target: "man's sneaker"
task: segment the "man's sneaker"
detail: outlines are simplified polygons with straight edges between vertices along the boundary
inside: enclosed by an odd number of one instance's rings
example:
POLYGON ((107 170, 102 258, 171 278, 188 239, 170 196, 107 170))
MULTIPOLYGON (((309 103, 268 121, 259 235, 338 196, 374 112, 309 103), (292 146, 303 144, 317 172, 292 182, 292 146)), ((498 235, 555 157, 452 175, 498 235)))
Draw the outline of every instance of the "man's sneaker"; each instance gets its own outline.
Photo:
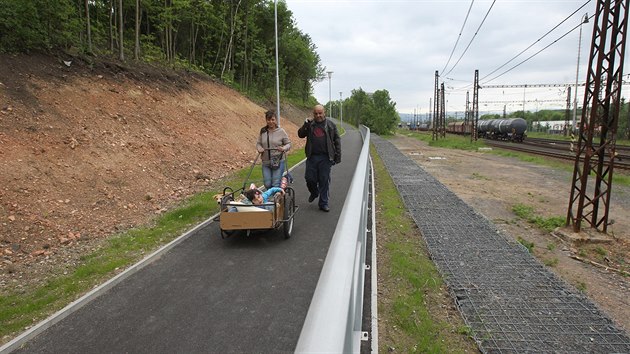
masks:
POLYGON ((319 209, 325 212, 329 212, 330 210, 330 208, 326 205, 322 206, 320 206, 319 209))
POLYGON ((318 195, 316 194, 311 194, 308 199, 309 204, 310 203, 314 201, 314 200, 318 198, 318 195))

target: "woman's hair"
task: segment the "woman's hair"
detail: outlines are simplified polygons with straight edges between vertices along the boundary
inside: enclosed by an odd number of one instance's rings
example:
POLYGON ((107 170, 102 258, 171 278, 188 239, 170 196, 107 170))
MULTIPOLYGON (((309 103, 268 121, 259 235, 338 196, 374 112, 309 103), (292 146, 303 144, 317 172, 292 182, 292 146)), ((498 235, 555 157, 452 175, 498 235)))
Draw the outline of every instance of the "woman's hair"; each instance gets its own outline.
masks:
POLYGON ((269 119, 276 116, 276 112, 273 110, 269 110, 265 112, 265 119, 269 119))

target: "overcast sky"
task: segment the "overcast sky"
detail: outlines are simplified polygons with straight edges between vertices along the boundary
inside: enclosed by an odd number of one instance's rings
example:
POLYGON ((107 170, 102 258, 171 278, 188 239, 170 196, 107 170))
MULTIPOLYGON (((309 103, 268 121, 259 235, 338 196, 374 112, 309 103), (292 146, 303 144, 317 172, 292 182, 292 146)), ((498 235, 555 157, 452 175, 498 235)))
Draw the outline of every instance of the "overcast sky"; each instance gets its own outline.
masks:
MULTIPOLYGON (((467 89, 472 101, 472 85, 475 69, 479 70, 480 85, 550 84, 575 83, 579 40, 579 29, 568 32, 579 24, 585 13, 594 16, 596 0, 498 0, 494 3, 490 0, 285 0, 297 23, 297 27, 312 38, 326 71, 332 71, 331 94, 333 100, 338 100, 340 91, 344 98, 350 96, 352 90, 360 87, 368 93, 386 88, 400 113, 427 113, 433 94, 436 69, 446 86, 447 112, 464 111, 467 89), (498 78, 490 80, 526 59, 554 41, 558 41, 531 59, 498 78), (535 43, 531 48, 493 74, 489 75, 522 51, 535 43), (543 39, 538 40, 577 10, 575 14, 543 39), (470 12, 462 30, 469 8, 470 12)), ((491 89, 487 88, 479 91, 480 113, 503 110, 503 103, 484 103, 490 101, 517 101, 506 105, 508 111, 522 110, 524 98, 527 110, 566 107, 566 88, 491 89), (559 102, 542 102, 552 99, 559 102)), ((580 64, 580 82, 585 82, 594 18, 582 27, 582 42, 580 64)), ((322 103, 328 102, 330 82, 326 79, 314 85, 314 95, 322 103)), ((583 98, 583 89, 579 88, 579 106, 583 98)))

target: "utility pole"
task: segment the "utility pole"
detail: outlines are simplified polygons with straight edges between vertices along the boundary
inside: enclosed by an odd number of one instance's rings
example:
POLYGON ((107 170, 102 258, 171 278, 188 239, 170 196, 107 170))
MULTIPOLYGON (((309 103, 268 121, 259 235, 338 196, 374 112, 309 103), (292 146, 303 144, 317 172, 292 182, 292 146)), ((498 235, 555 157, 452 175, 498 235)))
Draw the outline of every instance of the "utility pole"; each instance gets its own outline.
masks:
POLYGON ((628 7, 630 0, 598 0, 595 15, 582 113, 579 128, 579 134, 566 222, 566 226, 572 225, 573 232, 579 232, 584 221, 594 228, 605 233, 609 224, 608 215, 611 196, 614 161, 616 157, 615 146, 615 138, 619 116, 626 38, 628 23, 628 7), (592 144, 596 127, 600 129, 599 144, 592 144), (594 185, 588 186, 591 175, 595 179, 594 185), (599 206, 603 205, 602 216, 599 206))
POLYGON ((439 117, 440 125, 440 134, 444 139, 445 135, 445 114, 446 116, 445 107, 445 92, 444 94, 445 88, 443 81, 441 84, 440 95, 440 113, 439 117))
POLYGON ((341 126, 343 129, 343 104, 342 95, 342 91, 339 92, 340 98, 340 118, 341 126))
POLYGON ((333 71, 327 71, 328 78, 329 84, 329 105, 328 109, 331 119, 332 117, 332 107, 331 88, 331 77, 333 73, 333 71))
POLYGON ((473 93, 473 101, 472 106, 473 106, 471 114, 472 114, 471 119, 471 142, 477 141, 478 135, 478 121, 479 99, 479 82, 478 84, 479 78, 479 71, 475 70, 474 78, 473 93))
MULTIPOLYGON (((464 127, 468 126, 470 118, 470 106, 469 95, 469 91, 467 91, 466 94, 466 102, 464 120, 464 127)), ((465 132, 465 128, 464 128, 464 132, 465 132)))
MULTIPOLYGON (((571 89, 573 89, 569 86, 567 91, 567 95, 565 117, 564 132, 564 136, 567 136, 569 129, 570 120, 571 106, 571 89)), ((574 130, 574 126, 571 126, 571 134, 573 134, 574 130)))
POLYGON ((574 103, 573 118, 573 122, 572 131, 576 131, 577 104, 578 92, 578 82, 579 76, 580 56, 581 49, 582 33, 582 25, 589 22, 587 13, 585 13, 579 27, 579 32, 578 51, 577 60, 576 73, 574 103))
POLYGON ((434 108, 433 112, 432 131, 432 140, 437 140, 438 138, 438 133, 437 129, 438 121, 439 97, 438 81, 439 79, 438 70, 435 71, 434 92, 434 108))

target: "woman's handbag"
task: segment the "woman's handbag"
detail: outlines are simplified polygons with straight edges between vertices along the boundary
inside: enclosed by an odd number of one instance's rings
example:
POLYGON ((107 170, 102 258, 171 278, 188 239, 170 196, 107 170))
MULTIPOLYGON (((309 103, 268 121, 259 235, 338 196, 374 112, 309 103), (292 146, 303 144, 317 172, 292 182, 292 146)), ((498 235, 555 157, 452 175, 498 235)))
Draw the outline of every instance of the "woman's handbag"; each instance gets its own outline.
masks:
POLYGON ((278 155, 276 156, 270 157, 269 163, 271 168, 274 169, 276 169, 280 167, 280 164, 282 160, 282 155, 278 155))

